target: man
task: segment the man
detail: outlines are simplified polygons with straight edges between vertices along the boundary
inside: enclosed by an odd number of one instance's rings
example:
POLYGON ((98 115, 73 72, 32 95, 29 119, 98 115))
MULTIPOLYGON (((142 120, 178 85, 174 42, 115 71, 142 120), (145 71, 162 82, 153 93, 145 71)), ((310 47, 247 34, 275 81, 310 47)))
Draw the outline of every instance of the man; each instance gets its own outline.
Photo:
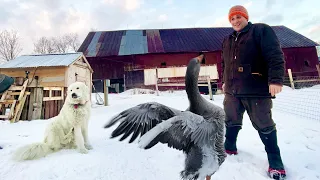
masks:
POLYGON ((277 141, 276 127, 271 115, 272 99, 277 93, 281 92, 284 77, 285 67, 284 56, 276 35, 270 26, 263 24, 253 24, 249 21, 249 16, 247 10, 242 6, 233 6, 229 12, 229 20, 234 30, 234 32, 225 38, 223 42, 223 58, 222 62, 223 72, 223 84, 222 88, 225 94, 224 104, 224 108, 226 115, 226 135, 225 145, 226 153, 233 155, 237 154, 236 140, 239 132, 242 126, 243 115, 246 110, 254 127, 257 131, 265 147, 269 164, 268 172, 271 178, 276 179, 284 178, 286 174, 281 157, 277 141))

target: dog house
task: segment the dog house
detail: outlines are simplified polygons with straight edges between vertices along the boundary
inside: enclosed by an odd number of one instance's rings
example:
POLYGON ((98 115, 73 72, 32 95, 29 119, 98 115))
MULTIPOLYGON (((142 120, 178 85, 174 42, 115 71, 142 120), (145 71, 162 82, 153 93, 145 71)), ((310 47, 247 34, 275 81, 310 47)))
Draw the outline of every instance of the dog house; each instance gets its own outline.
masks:
MULTIPOLYGON (((89 88, 91 95, 92 77, 93 70, 83 54, 80 51, 75 53, 48 54, 30 55, 24 55, 17 58, 4 64, 0 65, 0 74, 4 74, 15 79, 14 85, 6 91, 10 91, 1 95, 1 102, 12 99, 20 92, 13 92, 13 91, 25 88, 24 92, 26 93, 25 103, 22 106, 21 114, 20 118, 14 121, 22 120, 47 119, 57 115, 62 107, 66 94, 67 87, 72 83, 78 81, 84 82, 89 88)), ((2 116, 5 112, 0 109, 2 116)))

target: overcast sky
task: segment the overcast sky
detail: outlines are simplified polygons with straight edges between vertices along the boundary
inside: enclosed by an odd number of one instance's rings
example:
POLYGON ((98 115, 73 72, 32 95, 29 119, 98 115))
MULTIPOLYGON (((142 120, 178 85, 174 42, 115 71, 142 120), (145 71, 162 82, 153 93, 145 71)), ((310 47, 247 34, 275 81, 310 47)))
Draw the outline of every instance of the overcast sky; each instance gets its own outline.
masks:
POLYGON ((57 36, 71 32, 79 34, 81 43, 85 38, 88 33, 91 29, 102 31, 108 30, 131 29, 170 28, 208 27, 225 26, 230 27, 227 16, 230 7, 237 4, 245 5, 249 12, 249 20, 254 23, 261 22, 271 25, 284 25, 298 32, 315 41, 320 41, 320 0, 221 0, 149 0, 98 0, 94 1, 84 0, 0 0, 0 30, 9 30, 13 29, 18 31, 23 49, 22 54, 29 54, 33 52, 33 42, 42 36, 57 36))

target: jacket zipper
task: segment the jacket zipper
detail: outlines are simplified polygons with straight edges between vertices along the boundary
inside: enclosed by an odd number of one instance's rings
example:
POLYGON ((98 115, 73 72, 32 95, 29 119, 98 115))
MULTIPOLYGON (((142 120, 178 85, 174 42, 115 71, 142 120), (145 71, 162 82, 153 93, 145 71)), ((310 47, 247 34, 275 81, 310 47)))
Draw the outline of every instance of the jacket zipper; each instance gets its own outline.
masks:
MULTIPOLYGON (((232 35, 235 39, 235 42, 237 42, 237 40, 241 32, 236 35, 238 36, 236 36, 232 34, 232 35)), ((237 57, 236 58, 235 51, 235 47, 233 50, 234 58, 235 61, 237 57)))
MULTIPOLYGON (((233 58, 234 62, 237 58, 235 52, 235 43, 236 43, 240 33, 241 33, 241 32, 236 35, 238 36, 236 36, 232 34, 232 35, 235 39, 233 49, 234 60, 233 58)), ((232 80, 234 84, 234 73, 236 72, 232 72, 232 80)), ((234 94, 234 90, 232 90, 233 92, 234 94)), ((238 68, 233 68, 236 69, 238 68)))

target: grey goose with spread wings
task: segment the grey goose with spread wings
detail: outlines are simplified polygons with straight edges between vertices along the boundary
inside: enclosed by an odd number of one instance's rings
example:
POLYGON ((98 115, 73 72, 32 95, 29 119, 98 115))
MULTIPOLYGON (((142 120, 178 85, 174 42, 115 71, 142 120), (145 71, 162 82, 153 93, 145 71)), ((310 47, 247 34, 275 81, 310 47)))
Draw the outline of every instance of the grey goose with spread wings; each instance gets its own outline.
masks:
POLYGON ((123 135, 119 140, 122 141, 132 134, 129 143, 132 143, 140 134, 139 145, 141 148, 148 149, 159 143, 167 144, 168 146, 182 151, 186 154, 184 170, 180 172, 182 180, 188 180, 203 179, 207 176, 213 175, 224 161, 226 156, 224 151, 225 115, 222 108, 211 103, 201 96, 198 87, 198 80, 200 69, 201 57, 190 59, 187 69, 185 78, 186 90, 189 102, 189 106, 186 111, 181 111, 156 102, 149 102, 138 105, 123 111, 113 117, 105 124, 104 128, 109 128, 119 121, 121 123, 111 132, 111 139, 123 135))

